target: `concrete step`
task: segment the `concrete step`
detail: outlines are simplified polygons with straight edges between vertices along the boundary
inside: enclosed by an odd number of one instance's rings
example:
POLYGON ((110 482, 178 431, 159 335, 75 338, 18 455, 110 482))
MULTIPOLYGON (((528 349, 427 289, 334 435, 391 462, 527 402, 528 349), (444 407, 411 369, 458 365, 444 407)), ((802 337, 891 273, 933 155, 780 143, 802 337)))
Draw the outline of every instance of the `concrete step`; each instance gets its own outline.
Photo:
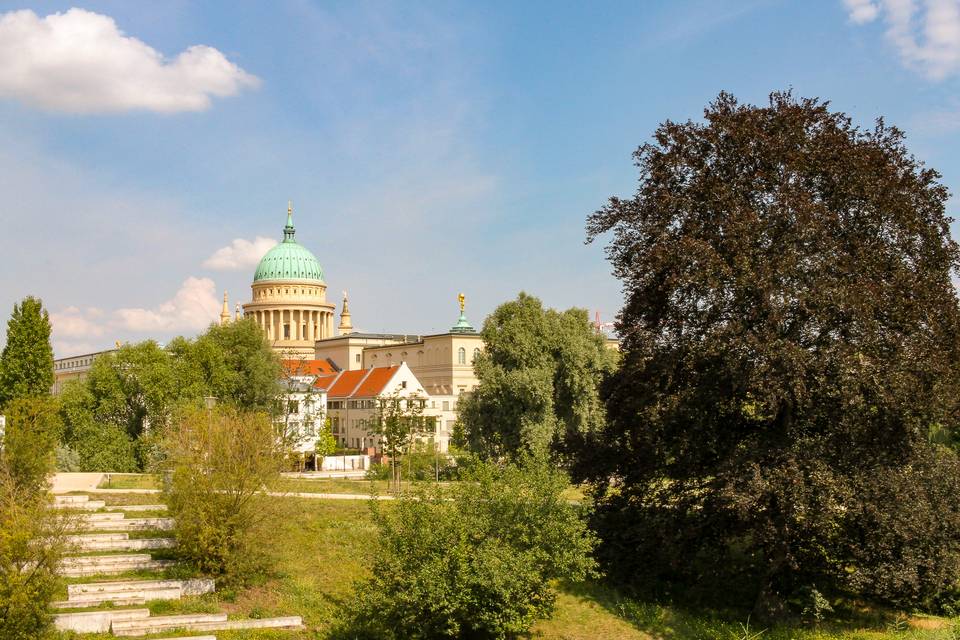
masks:
POLYGON ((119 519, 90 521, 85 523, 86 529, 90 531, 131 531, 154 530, 173 530, 174 522, 173 518, 140 518, 124 519, 122 513, 118 514, 93 514, 96 515, 120 515, 119 519))
POLYGON ((123 520, 126 516, 122 513, 94 513, 90 514, 85 514, 80 517, 81 522, 85 524, 106 521, 110 521, 123 520))
POLYGON ((90 497, 89 495, 58 495, 54 497, 54 505, 65 504, 72 504, 83 503, 89 501, 90 497))
POLYGON ((102 501, 87 500, 89 501, 77 502, 67 502, 59 503, 55 502, 53 506, 59 509, 86 510, 87 511, 96 511, 105 507, 106 503, 102 501))
MULTIPOLYGON (((51 607, 55 609, 72 609, 92 607, 100 607, 104 605, 109 605, 115 607, 142 606, 146 604, 147 600, 141 597, 116 597, 114 598, 93 598, 75 601, 55 601, 51 603, 51 607)), ((179 599, 177 598, 167 598, 170 599, 179 599)))
POLYGON ((108 511, 135 512, 146 511, 166 511, 168 507, 164 504, 143 504, 139 505, 117 505, 107 506, 104 508, 108 511))
POLYGON ((161 616, 152 616, 148 618, 114 622, 110 627, 114 635, 125 636, 136 636, 162 632, 176 629, 190 631, 193 624, 227 623, 227 613, 217 614, 185 614, 161 616))
POLYGON ((141 598, 146 601, 155 600, 177 600, 184 596, 196 596, 214 592, 215 588, 214 579, 202 579, 172 580, 140 580, 105 582, 68 585, 68 602, 104 602, 130 598, 141 598))
POLYGON ((116 541, 129 539, 129 533, 117 532, 119 533, 82 534, 84 535, 71 535, 65 537, 67 543, 73 545, 79 545, 89 541, 116 541))
POLYGON ((105 575, 121 573, 134 570, 158 570, 172 565, 173 561, 163 560, 155 560, 148 554, 115 554, 111 555, 81 556, 64 558, 61 562, 59 574, 66 577, 79 577, 104 574, 105 575))
POLYGON ((125 622, 149 618, 150 614, 149 609, 144 608, 140 609, 110 610, 87 612, 67 613, 55 614, 54 619, 55 626, 58 630, 67 631, 73 631, 77 633, 108 633, 114 621, 119 622, 125 622))
POLYGON ((179 626, 156 626, 150 623, 160 621, 164 618, 171 618, 175 616, 167 617, 154 617, 147 620, 141 620, 118 622, 112 626, 113 634, 121 637, 141 636, 174 628, 190 631, 208 631, 231 630, 260 629, 297 629, 302 628, 302 617, 296 616, 262 619, 250 619, 184 623, 180 623, 179 626))
MULTIPOLYGON (((89 536, 75 536, 80 539, 74 541, 80 551, 129 551, 172 548, 176 546, 176 540, 172 538, 145 538, 101 539, 97 537, 104 534, 93 534, 89 536)), ((105 534, 107 535, 129 535, 125 534, 105 534)))
POLYGON ((202 636, 180 636, 176 637, 160 638, 156 640, 217 640, 216 636, 210 635, 204 635, 202 636))

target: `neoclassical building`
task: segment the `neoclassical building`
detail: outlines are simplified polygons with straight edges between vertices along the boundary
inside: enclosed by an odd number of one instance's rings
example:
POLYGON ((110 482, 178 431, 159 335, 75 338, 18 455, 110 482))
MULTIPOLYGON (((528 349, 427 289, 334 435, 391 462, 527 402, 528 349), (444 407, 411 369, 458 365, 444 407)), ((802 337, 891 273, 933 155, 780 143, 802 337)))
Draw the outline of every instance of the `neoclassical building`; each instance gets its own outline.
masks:
POLYGON ((334 329, 335 305, 327 301, 323 269, 314 255, 296 241, 292 215, 292 206, 288 206, 287 222, 283 230, 283 241, 268 251, 260 261, 252 279, 252 301, 243 305, 244 316, 254 318, 276 350, 292 355, 313 356, 315 341, 336 335, 334 329))

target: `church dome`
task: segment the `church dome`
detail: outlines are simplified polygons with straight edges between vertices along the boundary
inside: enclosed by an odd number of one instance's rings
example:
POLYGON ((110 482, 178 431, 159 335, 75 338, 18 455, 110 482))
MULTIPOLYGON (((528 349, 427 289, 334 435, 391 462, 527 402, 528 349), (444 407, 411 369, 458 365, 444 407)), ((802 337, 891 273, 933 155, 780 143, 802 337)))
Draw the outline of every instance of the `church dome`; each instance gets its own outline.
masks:
POLYGON ((318 260, 310 251, 296 242, 295 237, 295 230, 292 219, 292 209, 288 209, 288 216, 287 223, 284 229, 284 238, 282 242, 269 250, 261 259, 254 274, 254 282, 265 280, 311 280, 323 282, 323 270, 318 260))

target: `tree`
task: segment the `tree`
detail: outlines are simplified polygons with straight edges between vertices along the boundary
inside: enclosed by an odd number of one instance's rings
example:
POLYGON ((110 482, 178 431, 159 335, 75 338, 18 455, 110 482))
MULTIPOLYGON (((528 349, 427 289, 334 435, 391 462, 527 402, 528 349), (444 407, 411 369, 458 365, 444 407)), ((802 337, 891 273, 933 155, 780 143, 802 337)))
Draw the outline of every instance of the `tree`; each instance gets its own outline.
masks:
POLYGON ((223 577, 227 582, 242 583, 255 577, 269 566, 269 558, 263 552, 273 535, 276 523, 284 520, 283 501, 268 497, 267 493, 276 489, 284 463, 284 451, 276 425, 267 414, 260 412, 242 412, 230 407, 219 406, 213 409, 191 408, 183 410, 167 431, 164 443, 167 463, 172 471, 172 479, 165 491, 165 498, 176 523, 175 532, 180 556, 201 571, 223 577))
POLYGON ((352 628, 343 635, 350 637, 393 638, 508 638, 527 632, 536 620, 551 614, 556 596, 553 585, 557 580, 579 581, 594 574, 594 562, 590 556, 594 540, 577 508, 565 501, 564 490, 570 485, 566 476, 541 461, 522 468, 510 465, 502 470, 481 464, 473 474, 446 494, 438 487, 402 497, 392 505, 370 502, 379 532, 371 577, 358 586, 352 628))
POLYGON ((485 320, 482 332, 485 348, 474 360, 474 369, 480 383, 474 391, 459 401, 458 439, 473 451, 488 459, 516 459, 530 453, 563 452, 570 443, 600 429, 604 421, 604 410, 598 394, 598 386, 604 375, 613 369, 616 355, 605 347, 604 339, 593 332, 585 309, 571 309, 561 312, 543 308, 539 299, 521 292, 516 300, 502 304, 485 320))
POLYGON ((6 344, 0 356, 0 408, 13 398, 49 394, 54 381, 53 366, 53 352, 50 342, 51 327, 48 312, 44 309, 40 300, 32 297, 27 297, 19 304, 15 304, 11 317, 8 322, 6 344))
POLYGON ((6 408, 7 423, 6 432, 0 440, 0 637, 13 640, 37 640, 50 628, 51 618, 48 609, 58 585, 57 571, 72 523, 64 512, 49 508, 47 477, 53 469, 53 452, 60 430, 56 409, 49 398, 32 398, 14 399, 6 408))
POLYGON ((391 483, 394 490, 399 493, 402 469, 399 463, 401 455, 406 453, 419 435, 425 431, 424 399, 416 395, 402 396, 398 390, 377 400, 377 411, 369 426, 369 434, 380 438, 383 450, 389 458, 391 470, 391 483))
POLYGON ((224 325, 212 325, 205 334, 197 338, 194 349, 201 355, 196 359, 203 364, 205 379, 212 395, 216 396, 219 400, 248 411, 273 411, 276 400, 281 394, 280 382, 282 373, 280 361, 265 338, 262 330, 253 318, 246 318, 224 325))
POLYGON ((951 240, 944 205, 948 195, 937 174, 907 153, 901 131, 881 121, 863 130, 819 100, 774 93, 766 107, 744 105, 725 93, 705 109, 705 122, 664 122, 635 155, 641 182, 633 199, 613 199, 588 219, 589 240, 613 233, 607 252, 627 297, 616 326, 624 341, 622 366, 602 389, 610 424, 587 444, 579 474, 593 481, 599 500, 594 524, 604 540, 600 552, 613 576, 632 583, 694 585, 714 579, 748 586, 757 613, 776 614, 790 594, 808 585, 865 595, 900 604, 921 604, 956 586, 960 560, 960 528, 949 531, 928 516, 911 522, 911 514, 942 513, 943 522, 955 522, 960 508, 956 459, 927 439, 932 427, 957 429, 960 310, 952 277, 958 271, 958 246, 951 240), (871 552, 857 540, 881 540, 890 553, 871 552))

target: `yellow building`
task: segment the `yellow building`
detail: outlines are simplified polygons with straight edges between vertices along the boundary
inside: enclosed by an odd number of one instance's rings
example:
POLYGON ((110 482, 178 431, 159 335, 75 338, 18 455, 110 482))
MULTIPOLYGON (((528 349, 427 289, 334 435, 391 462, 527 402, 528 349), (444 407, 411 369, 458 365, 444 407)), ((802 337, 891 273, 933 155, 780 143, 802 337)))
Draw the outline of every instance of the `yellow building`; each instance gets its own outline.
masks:
POLYGON ((254 318, 276 350, 293 355, 312 356, 316 340, 334 336, 334 304, 327 302, 323 270, 319 262, 311 252, 296 242, 292 216, 292 206, 288 206, 288 214, 282 242, 271 249, 263 256, 255 272, 252 287, 252 301, 243 305, 244 316, 254 318))

